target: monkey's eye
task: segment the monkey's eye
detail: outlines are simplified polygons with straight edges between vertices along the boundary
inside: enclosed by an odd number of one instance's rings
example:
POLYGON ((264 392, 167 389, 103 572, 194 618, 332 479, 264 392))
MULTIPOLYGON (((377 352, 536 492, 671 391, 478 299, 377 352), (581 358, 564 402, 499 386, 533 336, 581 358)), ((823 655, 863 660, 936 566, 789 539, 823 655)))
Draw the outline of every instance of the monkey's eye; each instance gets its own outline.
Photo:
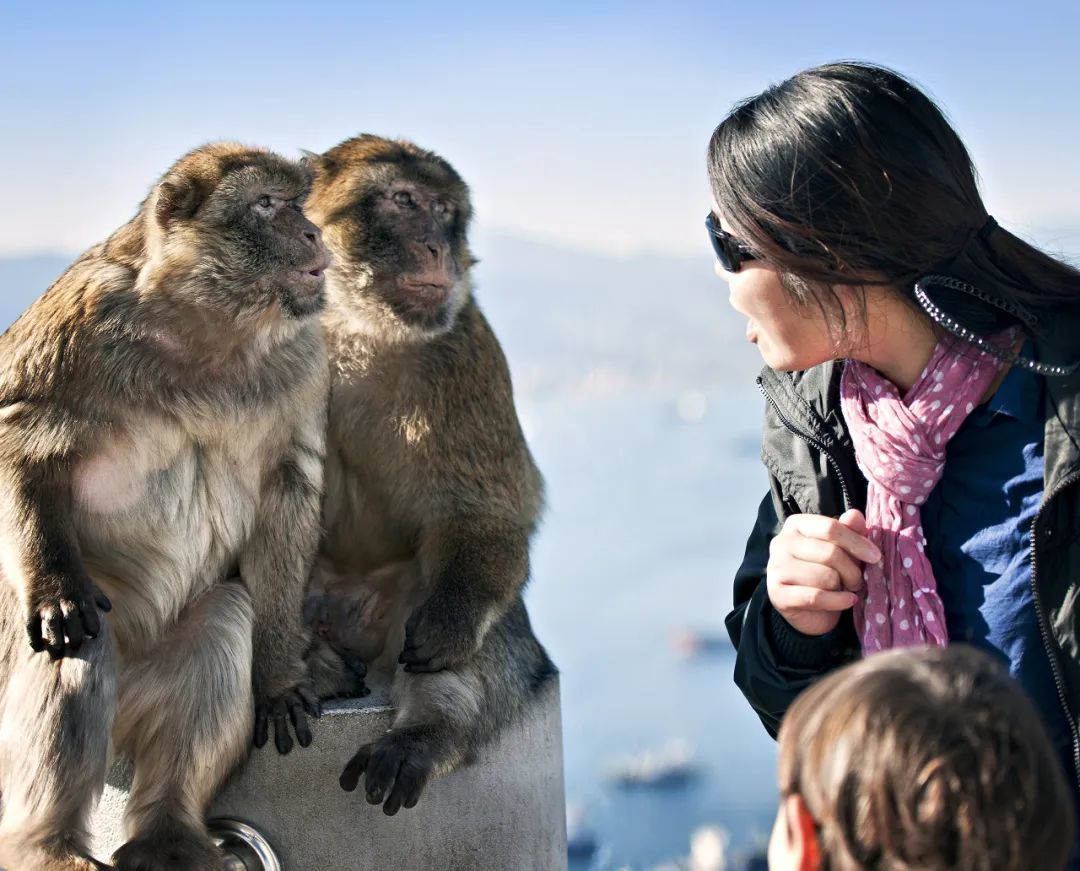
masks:
POLYGON ((397 205, 404 207, 412 207, 415 205, 413 197, 406 191, 397 191, 392 198, 397 205))
POLYGON ((266 218, 273 217, 275 210, 275 198, 270 195, 262 195, 256 199, 252 205, 252 209, 260 216, 266 218))
POLYGON ((435 201, 432 206, 433 213, 437 215, 445 215, 448 211, 448 206, 445 202, 439 201, 435 201))

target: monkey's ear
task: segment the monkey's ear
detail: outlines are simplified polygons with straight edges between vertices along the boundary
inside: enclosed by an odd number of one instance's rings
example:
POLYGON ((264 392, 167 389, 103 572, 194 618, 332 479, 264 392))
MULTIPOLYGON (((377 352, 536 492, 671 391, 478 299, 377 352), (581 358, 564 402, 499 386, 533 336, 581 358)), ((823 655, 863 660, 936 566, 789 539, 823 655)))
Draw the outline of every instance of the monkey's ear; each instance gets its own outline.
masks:
POLYGON ((320 154, 304 149, 300 149, 301 155, 301 164, 306 167, 315 175, 331 175, 337 170, 337 165, 335 161, 325 155, 320 154))
POLYGON ((161 228, 166 228, 176 221, 189 219, 194 215, 204 198, 203 192, 193 178, 184 176, 172 176, 161 181, 157 187, 155 203, 155 217, 161 228))

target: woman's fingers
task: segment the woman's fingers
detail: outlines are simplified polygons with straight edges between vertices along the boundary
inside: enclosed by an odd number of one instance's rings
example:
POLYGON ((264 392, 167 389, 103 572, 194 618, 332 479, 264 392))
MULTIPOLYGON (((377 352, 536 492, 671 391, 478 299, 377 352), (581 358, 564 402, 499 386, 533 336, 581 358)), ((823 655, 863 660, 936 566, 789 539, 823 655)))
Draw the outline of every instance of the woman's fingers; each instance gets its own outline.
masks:
POLYGON ((865 515, 859 509, 850 509, 839 516, 838 522, 862 536, 866 536, 867 530, 865 515))
POLYGON ((806 634, 822 635, 837 625, 841 612, 850 609, 858 599, 854 592, 863 586, 862 562, 877 562, 881 557, 879 550, 865 535, 865 523, 861 512, 851 511, 839 520, 821 515, 794 515, 788 518, 780 532, 770 543, 770 556, 766 570, 767 588, 770 602, 792 627, 806 634))
POLYGON ((821 515, 800 514, 789 517, 780 535, 788 534, 788 528, 805 537, 831 542, 841 547, 853 557, 863 562, 876 563, 881 559, 881 551, 867 538, 836 519, 821 515))
POLYGON ((841 587, 849 591, 856 591, 862 588, 863 574, 861 567, 844 548, 833 542, 799 536, 795 536, 788 546, 788 554, 796 560, 831 569, 838 578, 838 583, 829 589, 837 589, 841 587))
POLYGON ((853 606, 857 598, 854 594, 844 591, 825 590, 815 587, 780 584, 770 596, 773 606, 783 613, 793 611, 822 611, 839 612, 847 610, 853 606))

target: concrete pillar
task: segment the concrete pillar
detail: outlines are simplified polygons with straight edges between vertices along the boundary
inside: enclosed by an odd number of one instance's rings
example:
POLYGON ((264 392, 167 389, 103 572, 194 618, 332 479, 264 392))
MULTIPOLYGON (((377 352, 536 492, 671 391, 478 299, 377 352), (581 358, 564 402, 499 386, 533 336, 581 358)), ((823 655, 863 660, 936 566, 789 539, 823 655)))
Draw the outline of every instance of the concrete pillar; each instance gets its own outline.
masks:
MULTIPOLYGON (((362 788, 346 794, 336 782, 345 764, 359 746, 375 739, 391 725, 392 709, 383 701, 368 699, 328 704, 321 720, 313 724, 314 741, 309 748, 298 748, 281 758, 270 744, 254 753, 226 785, 208 815, 230 817, 251 824, 265 836, 288 871, 565 871, 567 865, 559 687, 556 679, 529 716, 515 726, 476 764, 429 784, 417 806, 389 818, 364 800, 362 788)), ((105 861, 123 842, 122 814, 130 781, 130 765, 115 765, 92 823, 95 856, 105 861)))

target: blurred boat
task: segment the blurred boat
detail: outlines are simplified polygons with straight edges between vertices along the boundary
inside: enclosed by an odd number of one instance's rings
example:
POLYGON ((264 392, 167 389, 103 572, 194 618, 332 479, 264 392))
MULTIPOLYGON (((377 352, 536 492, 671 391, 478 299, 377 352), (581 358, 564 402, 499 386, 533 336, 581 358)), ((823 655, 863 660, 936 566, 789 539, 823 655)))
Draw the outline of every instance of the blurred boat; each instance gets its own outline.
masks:
POLYGON ((700 772, 690 745, 684 741, 675 741, 658 751, 650 751, 616 760, 609 768, 606 774, 607 781, 621 788, 647 787, 652 788, 667 788, 683 786, 697 777, 700 772))
POLYGON ((701 656, 725 654, 731 653, 733 649, 730 641, 726 634, 699 632, 685 627, 675 631, 672 635, 671 640, 672 649, 682 658, 689 659, 701 656))
POLYGON ((698 827, 692 834, 690 854, 688 864, 689 871, 728 871, 729 866, 727 860, 730 835, 722 827, 714 825, 698 827))
POLYGON ((574 860, 586 860, 592 857, 597 850, 598 844, 595 833, 588 825, 585 818, 584 809, 578 805, 567 805, 567 846, 568 858, 574 860))
POLYGON ((731 838, 726 830, 717 825, 707 825, 696 828, 691 837, 690 854, 683 858, 654 867, 651 871, 731 871, 728 861, 728 846, 731 838))

